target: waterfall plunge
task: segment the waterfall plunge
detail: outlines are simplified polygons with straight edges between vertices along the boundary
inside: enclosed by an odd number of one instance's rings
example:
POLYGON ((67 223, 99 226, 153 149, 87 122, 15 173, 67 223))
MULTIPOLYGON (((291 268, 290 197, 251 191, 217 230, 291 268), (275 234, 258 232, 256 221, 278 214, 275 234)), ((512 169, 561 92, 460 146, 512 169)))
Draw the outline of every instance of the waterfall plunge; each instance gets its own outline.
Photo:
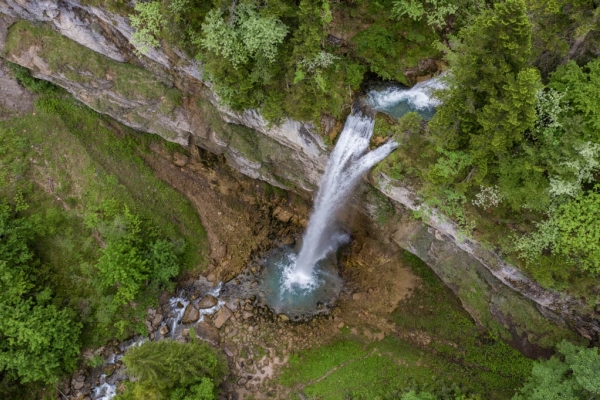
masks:
POLYGON ((338 233, 335 227, 335 220, 338 213, 346 203, 359 180, 363 174, 393 151, 397 146, 396 142, 389 141, 375 150, 368 152, 369 143, 374 127, 374 121, 371 117, 356 115, 350 115, 346 121, 344 128, 327 164, 314 204, 314 210, 309 220, 308 226, 303 238, 303 242, 301 250, 292 263, 287 267, 282 276, 283 289, 291 290, 294 286, 303 289, 310 289, 317 283, 313 272, 316 263, 324 258, 341 244, 348 239, 346 235, 338 233))

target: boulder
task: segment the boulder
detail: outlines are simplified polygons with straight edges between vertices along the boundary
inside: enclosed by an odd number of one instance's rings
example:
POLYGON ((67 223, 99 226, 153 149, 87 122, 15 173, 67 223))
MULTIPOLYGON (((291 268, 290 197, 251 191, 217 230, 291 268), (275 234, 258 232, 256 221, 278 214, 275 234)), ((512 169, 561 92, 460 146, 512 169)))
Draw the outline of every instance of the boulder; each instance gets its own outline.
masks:
POLYGON ((164 336, 168 334, 169 333, 169 329, 167 325, 164 325, 160 328, 159 333, 163 336, 164 336))
POLYGON ((217 346, 219 342, 219 336, 218 329, 211 325, 205 322, 199 322, 194 328, 196 333, 196 337, 201 340, 207 341, 210 345, 217 346))
POLYGON ((153 319, 152 322, 152 326, 155 328, 159 326, 162 323, 163 319, 163 315, 161 314, 156 314, 153 319))
POLYGON ((183 324, 187 324, 195 322, 199 320, 200 316, 199 310, 192 304, 189 304, 186 308, 183 316, 182 321, 183 324))
POLYGON ((189 160, 189 158, 188 156, 181 153, 175 153, 173 156, 173 162, 176 166, 181 167, 183 167, 188 164, 189 160))
POLYGON ((242 314, 242 318, 245 320, 250 318, 253 317, 253 313, 248 311, 244 311, 242 314))
POLYGON ((226 343, 226 344, 222 346, 223 350, 228 357, 232 358, 236 357, 238 353, 238 349, 237 348, 234 344, 230 343, 226 343))
POLYGON ((107 364, 103 369, 103 373, 108 377, 110 377, 114 372, 116 368, 116 366, 113 362, 113 364, 107 364))
POLYGON ((280 207, 277 207, 273 212, 273 216, 279 220, 280 222, 287 223, 290 221, 293 215, 291 212, 280 207))
POLYGON ((225 306, 221 307, 213 320, 214 326, 218 329, 220 329, 223 325, 233 314, 229 308, 225 306))
POLYGON ((198 303, 197 307, 200 309, 206 309, 211 308, 217 305, 218 304, 218 300, 216 298, 211 295, 206 295, 208 296, 203 297, 198 303))

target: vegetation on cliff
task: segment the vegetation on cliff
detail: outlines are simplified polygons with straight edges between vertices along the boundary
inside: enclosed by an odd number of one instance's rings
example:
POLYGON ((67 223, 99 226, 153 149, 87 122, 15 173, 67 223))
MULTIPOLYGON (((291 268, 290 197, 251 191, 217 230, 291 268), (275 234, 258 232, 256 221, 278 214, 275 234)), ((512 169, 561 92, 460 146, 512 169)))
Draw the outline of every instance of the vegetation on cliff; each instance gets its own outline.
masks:
POLYGON ((418 188, 426 202, 439 209, 458 223, 466 235, 472 235, 498 249, 512 261, 523 266, 533 277, 545 286, 568 291, 593 304, 598 301, 595 278, 598 274, 598 218, 597 187, 600 150, 599 127, 597 123, 600 61, 593 54, 599 43, 595 25, 600 9, 593 1, 572 2, 560 1, 544 7, 518 0, 506 0, 485 9, 473 19, 473 23, 460 30, 444 50, 451 72, 444 79, 447 87, 436 94, 444 102, 426 127, 406 128, 410 114, 391 129, 399 140, 405 140, 406 147, 382 166, 381 170, 418 188), (542 22, 548 19, 560 19, 561 35, 551 38, 548 31, 556 32, 557 26, 545 27, 542 22), (562 60, 554 65, 544 64, 549 58, 562 60))

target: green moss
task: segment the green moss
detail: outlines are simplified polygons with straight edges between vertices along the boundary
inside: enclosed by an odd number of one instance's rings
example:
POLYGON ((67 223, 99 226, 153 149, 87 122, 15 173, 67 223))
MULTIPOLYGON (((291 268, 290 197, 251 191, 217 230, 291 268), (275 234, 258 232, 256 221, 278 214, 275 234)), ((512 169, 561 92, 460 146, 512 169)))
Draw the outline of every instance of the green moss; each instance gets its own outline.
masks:
MULTIPOLYGON (((36 53, 43 59, 54 74, 61 74, 71 81, 83 84, 95 84, 99 82, 110 85, 116 92, 126 98, 134 100, 153 100, 160 101, 160 108, 162 112, 169 112, 181 104, 181 94, 178 90, 158 81, 155 75, 139 67, 126 63, 117 62, 91 50, 65 37, 45 25, 35 25, 27 21, 21 20, 10 27, 4 54, 18 56, 32 48, 36 49, 36 53)), ((108 104, 98 103, 98 110, 104 110, 110 109, 108 104)))
POLYGON ((251 129, 241 125, 229 124, 228 129, 230 133, 230 148, 240 152, 245 158, 252 161, 261 162, 262 160, 261 154, 258 147, 258 139, 256 133, 251 129))

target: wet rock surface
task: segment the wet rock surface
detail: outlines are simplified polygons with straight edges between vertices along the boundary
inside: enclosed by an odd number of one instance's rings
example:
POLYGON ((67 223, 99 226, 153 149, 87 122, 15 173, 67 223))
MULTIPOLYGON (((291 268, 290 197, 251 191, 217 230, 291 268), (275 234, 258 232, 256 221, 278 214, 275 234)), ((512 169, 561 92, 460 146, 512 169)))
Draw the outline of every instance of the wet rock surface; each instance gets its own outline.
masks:
POLYGON ((184 314, 182 320, 183 323, 186 324, 192 323, 198 321, 200 317, 200 313, 198 309, 195 305, 191 304, 187 304, 189 305, 185 308, 184 314))
POLYGON ((198 302, 197 307, 201 309, 205 309, 213 307, 218 304, 218 300, 214 297, 210 295, 208 295, 204 297, 198 302))

